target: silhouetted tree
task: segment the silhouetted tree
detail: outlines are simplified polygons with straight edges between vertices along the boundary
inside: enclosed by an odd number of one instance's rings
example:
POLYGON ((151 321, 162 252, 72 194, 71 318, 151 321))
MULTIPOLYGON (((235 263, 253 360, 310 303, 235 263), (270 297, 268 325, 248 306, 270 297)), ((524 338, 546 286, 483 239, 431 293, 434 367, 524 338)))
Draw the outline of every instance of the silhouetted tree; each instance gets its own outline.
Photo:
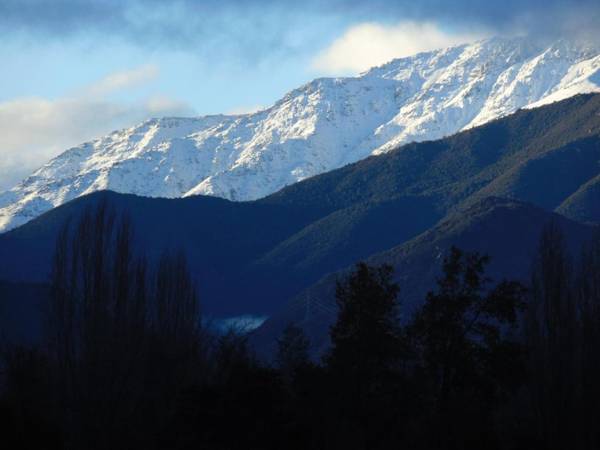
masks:
POLYGON ((600 419, 600 283, 600 231, 597 231, 592 240, 584 249, 581 257, 579 273, 577 281, 577 295, 578 307, 581 318, 580 322, 581 330, 579 336, 581 341, 579 345, 581 384, 581 404, 578 408, 579 415, 578 422, 581 427, 582 448, 591 449, 600 447, 600 429, 597 424, 600 419))
POLYGON ((283 387, 279 374, 274 370, 259 364, 247 345, 247 336, 234 330, 230 330, 218 338, 212 355, 214 366, 214 378, 207 384, 194 386, 181 396, 173 424, 173 428, 166 443, 167 448, 205 448, 226 450, 256 448, 274 449, 285 448, 297 448, 284 431, 290 421, 291 410, 287 392, 283 387))
POLYGON ((309 349, 310 343, 303 330, 299 327, 293 324, 289 324, 283 331, 281 337, 278 341, 277 353, 275 359, 278 369, 287 380, 292 379, 296 372, 309 364, 309 349))
POLYGON ((531 296, 527 326, 530 361, 531 392, 539 437, 546 448, 566 448, 574 444, 577 415, 575 410, 577 402, 579 380, 577 360, 579 351, 578 322, 575 296, 573 290, 573 269, 562 231, 555 221, 544 227, 532 269, 531 296))
POLYGON ((155 271, 147 270, 148 263, 135 255, 132 225, 126 216, 120 217, 105 203, 100 203, 96 209, 85 211, 73 230, 67 223, 58 237, 52 273, 52 293, 48 311, 47 342, 61 409, 64 429, 70 431, 69 447, 110 448, 134 443, 141 445, 152 438, 143 428, 160 429, 172 409, 176 392, 202 373, 202 354, 201 323, 196 291, 183 256, 163 255, 155 271), (155 405, 149 409, 143 405, 155 405))
POLYGON ((523 307, 524 288, 520 283, 504 281, 492 289, 488 287, 490 280, 483 274, 489 259, 476 253, 464 253, 453 246, 443 264, 443 275, 438 281, 438 290, 428 294, 424 306, 417 314, 411 328, 424 380, 429 384, 424 387, 432 401, 433 427, 436 431, 431 447, 450 448, 488 447, 493 440, 491 411, 493 406, 505 391, 516 386, 518 372, 523 373, 521 362, 522 349, 516 341, 505 336, 506 327, 516 327, 519 310, 523 307))
POLYGON ((336 298, 339 309, 337 321, 331 330, 332 348, 325 360, 335 384, 333 391, 338 393, 337 404, 341 410, 334 413, 347 420, 343 444, 352 448, 379 448, 385 439, 395 434, 388 428, 398 415, 395 394, 398 381, 398 370, 404 350, 397 309, 397 296, 400 288, 392 281, 393 268, 389 266, 371 267, 364 263, 359 263, 349 277, 337 284, 336 298))
POLYGON ((338 282, 336 289, 336 300, 339 310, 337 321, 331 330, 332 349, 325 359, 331 370, 354 375, 361 379, 371 379, 394 366, 397 362, 401 347, 400 343, 401 339, 397 306, 397 296, 400 288, 392 281, 393 268, 390 266, 372 267, 360 262, 353 273, 344 282, 338 282))
POLYGON ((533 266, 529 310, 521 323, 526 291, 520 283, 506 280, 494 285, 485 274, 488 257, 452 248, 444 260, 443 274, 411 321, 403 327, 398 312, 398 291, 391 266, 372 267, 362 263, 337 284, 336 299, 340 311, 331 331, 331 347, 321 365, 309 362, 309 341, 300 327, 289 325, 277 342, 276 369, 262 364, 253 353, 246 333, 233 330, 213 337, 203 328, 195 286, 183 253, 166 252, 155 262, 136 255, 132 223, 102 203, 59 233, 53 267, 46 340, 39 349, 1 348, 0 371, 0 423, 3 440, 17 439, 23 448, 164 448, 177 449, 208 448, 216 450, 287 448, 294 450, 333 448, 378 450, 398 447, 432 449, 599 448, 600 395, 600 235, 585 247, 578 264, 572 264, 559 227, 552 223, 544 230, 533 266))
POLYGON ((39 350, 19 346, 3 349, 0 365, 0 428, 3 444, 16 450, 36 448, 57 449, 64 448, 63 438, 57 418, 52 380, 48 376, 48 360, 39 350))
POLYGON ((592 449, 600 446, 600 435, 597 424, 600 417, 600 386, 598 382, 600 370, 600 237, 597 233, 593 240, 585 245, 577 264, 572 262, 562 231, 557 222, 551 222, 543 231, 532 270, 531 304, 527 322, 527 342, 529 347, 530 377, 529 389, 535 421, 535 433, 540 444, 549 449, 556 448, 592 449))

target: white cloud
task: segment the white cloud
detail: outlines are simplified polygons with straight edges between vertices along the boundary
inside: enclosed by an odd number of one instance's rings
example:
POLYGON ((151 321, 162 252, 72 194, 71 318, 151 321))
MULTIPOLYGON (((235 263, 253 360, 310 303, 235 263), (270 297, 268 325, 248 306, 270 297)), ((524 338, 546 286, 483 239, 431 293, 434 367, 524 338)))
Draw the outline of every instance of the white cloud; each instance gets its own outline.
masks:
POLYGON ((68 148, 118 129, 133 125, 151 117, 175 115, 193 115, 193 110, 185 103, 165 97, 155 96, 128 103, 106 100, 105 96, 116 91, 148 83, 157 77, 158 69, 153 66, 144 66, 135 70, 115 73, 71 95, 56 99, 49 99, 36 97, 16 99, 0 103, 0 191, 11 187, 38 167, 68 148))
POLYGON ((86 90, 89 95, 99 96, 106 95, 118 90, 134 87, 155 80, 159 74, 159 70, 156 65, 148 64, 131 70, 116 72, 107 76, 93 84, 89 86, 86 90))
POLYGON ((424 22, 403 22, 396 25, 384 25, 376 23, 364 23, 351 27, 328 47, 319 53, 312 61, 312 68, 320 72, 331 75, 348 74, 355 74, 387 62, 395 58, 410 56, 417 53, 472 41, 482 38, 484 34, 474 33, 452 33, 444 31, 434 23, 424 22))

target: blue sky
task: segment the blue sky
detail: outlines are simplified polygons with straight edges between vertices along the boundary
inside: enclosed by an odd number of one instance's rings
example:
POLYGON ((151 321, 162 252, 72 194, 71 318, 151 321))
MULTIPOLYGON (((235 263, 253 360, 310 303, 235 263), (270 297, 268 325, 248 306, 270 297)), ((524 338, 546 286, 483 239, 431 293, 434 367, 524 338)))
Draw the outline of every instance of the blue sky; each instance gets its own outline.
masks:
POLYGON ((8 188, 37 167, 69 146, 97 137, 114 129, 133 125, 148 117, 168 115, 198 115, 220 113, 241 113, 270 105, 288 91, 318 76, 351 75, 395 57, 495 34, 530 32, 543 35, 549 28, 558 32, 595 29, 598 1, 506 0, 497 4, 487 1, 465 0, 458 1, 426 0, 420 2, 397 0, 344 0, 291 2, 270 0, 87 0, 0 0, 0 58, 3 67, 0 76, 0 190, 8 188))

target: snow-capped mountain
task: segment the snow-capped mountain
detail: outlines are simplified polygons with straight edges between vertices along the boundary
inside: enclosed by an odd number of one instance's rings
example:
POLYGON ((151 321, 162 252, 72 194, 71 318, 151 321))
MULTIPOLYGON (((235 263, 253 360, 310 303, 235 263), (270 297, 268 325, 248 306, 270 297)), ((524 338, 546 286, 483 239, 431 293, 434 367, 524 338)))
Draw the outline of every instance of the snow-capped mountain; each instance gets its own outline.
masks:
POLYGON ((600 49, 561 40, 547 47, 534 44, 524 38, 507 39, 494 38, 475 43, 434 51, 392 61, 356 77, 317 79, 289 93, 270 108, 251 114, 241 115, 154 119, 68 150, 49 162, 11 190, 0 194, 0 232, 24 223, 52 208, 81 195, 104 189, 147 196, 178 197, 199 194, 218 196, 234 200, 249 200, 259 198, 297 181, 394 148, 405 142, 436 139, 511 113, 520 108, 538 106, 581 93, 600 91, 600 49))

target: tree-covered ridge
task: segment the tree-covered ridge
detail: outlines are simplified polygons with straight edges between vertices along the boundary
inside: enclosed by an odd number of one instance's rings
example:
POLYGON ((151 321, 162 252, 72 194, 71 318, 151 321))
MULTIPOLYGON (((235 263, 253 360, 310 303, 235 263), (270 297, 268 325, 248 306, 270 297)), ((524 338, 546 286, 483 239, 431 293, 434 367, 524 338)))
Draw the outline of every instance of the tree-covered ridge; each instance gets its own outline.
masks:
POLYGON ((158 258, 164 248, 185 248, 191 269, 198 282, 208 311, 220 315, 250 313, 271 314, 292 298, 327 274, 348 267, 355 262, 394 248, 429 230, 441 220, 466 211, 492 195, 529 202, 546 210, 555 210, 575 220, 596 223, 600 220, 597 205, 600 147, 600 95, 582 95, 536 109, 519 111, 513 115, 441 140, 407 145, 392 151, 301 182, 259 201, 238 203, 208 197, 194 197, 172 200, 143 198, 104 192, 90 195, 62 206, 11 232, 0 235, 0 251, 12 256, 0 259, 0 280, 45 282, 49 273, 53 243, 61 224, 71 216, 77 216, 87 206, 107 196, 118 209, 129 211, 132 220, 140 231, 136 244, 146 249, 150 257, 158 258))

